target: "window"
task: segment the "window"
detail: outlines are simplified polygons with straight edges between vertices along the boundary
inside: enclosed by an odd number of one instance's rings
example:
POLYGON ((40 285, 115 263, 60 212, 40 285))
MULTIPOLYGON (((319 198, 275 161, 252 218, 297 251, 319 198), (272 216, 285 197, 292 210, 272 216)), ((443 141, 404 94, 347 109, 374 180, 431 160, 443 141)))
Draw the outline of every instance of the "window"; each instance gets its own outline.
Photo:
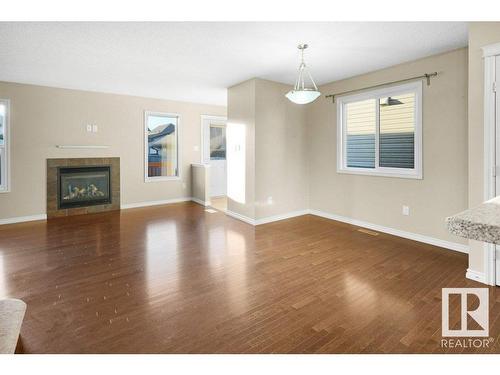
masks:
POLYGON ((9 111, 10 107, 9 105, 9 101, 0 99, 0 192, 9 192, 9 111))
POLYGON ((225 126, 210 125, 210 160, 226 160, 226 131, 225 126))
POLYGON ((174 179, 178 179, 180 175, 179 170, 179 149, 178 145, 179 133, 179 116, 176 114, 145 112, 145 181, 153 181, 174 179))
POLYGON ((337 98, 338 138, 338 164, 337 169, 339 173, 346 173, 422 179, 422 144, 421 140, 422 82, 415 82, 337 98))

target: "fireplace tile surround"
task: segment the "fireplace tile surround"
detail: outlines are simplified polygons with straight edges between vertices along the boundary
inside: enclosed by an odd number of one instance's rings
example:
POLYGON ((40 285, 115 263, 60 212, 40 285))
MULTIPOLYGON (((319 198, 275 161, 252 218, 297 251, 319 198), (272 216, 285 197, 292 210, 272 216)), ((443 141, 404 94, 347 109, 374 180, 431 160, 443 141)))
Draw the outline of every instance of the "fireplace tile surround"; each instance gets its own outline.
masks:
POLYGON ((101 212, 119 210, 120 208, 120 157, 111 157, 109 158, 65 158, 47 159, 47 218, 51 218, 101 212), (110 167, 110 195, 111 203, 97 204, 81 207, 73 207, 59 208, 58 196, 59 184, 59 171, 64 168, 85 168, 88 167, 110 167))

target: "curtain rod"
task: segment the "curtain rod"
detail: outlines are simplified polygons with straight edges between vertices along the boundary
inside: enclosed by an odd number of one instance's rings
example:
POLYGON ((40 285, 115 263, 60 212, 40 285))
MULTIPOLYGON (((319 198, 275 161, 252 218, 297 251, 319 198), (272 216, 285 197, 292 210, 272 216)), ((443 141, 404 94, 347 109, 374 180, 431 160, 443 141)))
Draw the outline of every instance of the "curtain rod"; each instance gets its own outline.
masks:
POLYGON ((393 81, 385 83, 358 89, 346 91, 338 93, 326 95, 325 98, 332 98, 332 103, 335 103, 335 97, 337 96, 360 91, 367 89, 380 87, 392 84, 410 81, 421 79, 426 79, 427 81, 427 86, 430 86, 431 80, 432 77, 436 77, 438 74, 438 72, 434 72, 432 73, 427 73, 423 75, 400 80, 393 81))

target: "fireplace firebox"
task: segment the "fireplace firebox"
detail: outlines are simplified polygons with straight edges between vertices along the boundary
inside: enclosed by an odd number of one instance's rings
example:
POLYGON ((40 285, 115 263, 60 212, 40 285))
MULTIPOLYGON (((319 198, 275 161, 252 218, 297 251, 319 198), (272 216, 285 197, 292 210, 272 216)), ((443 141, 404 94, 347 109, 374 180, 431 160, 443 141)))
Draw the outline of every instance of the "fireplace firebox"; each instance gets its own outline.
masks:
POLYGON ((58 167, 58 191, 57 198, 58 208, 62 209, 91 206, 96 205, 110 204, 112 199, 111 188, 111 173, 110 166, 85 166, 81 167, 58 167))
POLYGON ((47 159, 47 217, 52 218, 95 213, 120 210, 120 157, 102 157, 100 158, 61 158, 47 159))

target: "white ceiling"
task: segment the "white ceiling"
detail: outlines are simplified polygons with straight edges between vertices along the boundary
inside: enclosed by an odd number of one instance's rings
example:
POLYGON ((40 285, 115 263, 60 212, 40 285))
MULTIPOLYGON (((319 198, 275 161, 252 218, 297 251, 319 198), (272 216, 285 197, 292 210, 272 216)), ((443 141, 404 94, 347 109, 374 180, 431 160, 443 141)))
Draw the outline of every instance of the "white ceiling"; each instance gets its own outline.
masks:
POLYGON ((226 88, 250 78, 257 77, 293 84, 299 60, 296 45, 306 41, 310 47, 306 53, 306 60, 317 83, 321 84, 349 77, 467 45, 467 22, 355 23, 271 23, 267 22, 245 23, 170 22, 162 23, 9 23, 1 22, 0 27, 0 80, 43 85, 222 105, 226 105, 226 88))

